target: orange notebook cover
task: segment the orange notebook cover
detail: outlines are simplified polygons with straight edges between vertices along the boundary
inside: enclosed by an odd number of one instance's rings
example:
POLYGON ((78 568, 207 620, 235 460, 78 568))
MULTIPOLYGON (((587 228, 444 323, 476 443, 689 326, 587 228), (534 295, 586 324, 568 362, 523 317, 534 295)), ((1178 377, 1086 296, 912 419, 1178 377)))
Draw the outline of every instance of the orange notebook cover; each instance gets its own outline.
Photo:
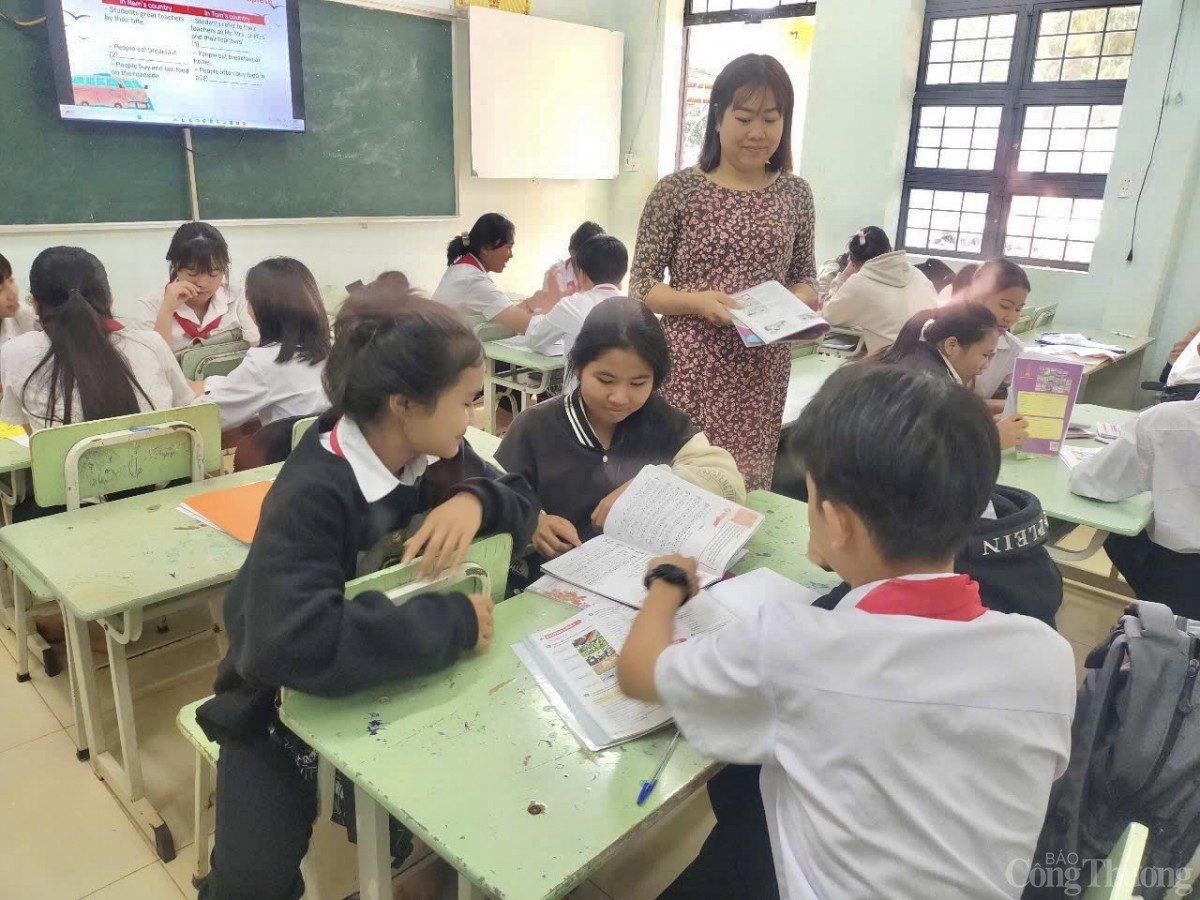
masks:
POLYGON ((252 541, 260 516, 263 501, 272 484, 272 479, 209 492, 189 498, 180 506, 180 510, 198 520, 221 530, 246 543, 252 541))

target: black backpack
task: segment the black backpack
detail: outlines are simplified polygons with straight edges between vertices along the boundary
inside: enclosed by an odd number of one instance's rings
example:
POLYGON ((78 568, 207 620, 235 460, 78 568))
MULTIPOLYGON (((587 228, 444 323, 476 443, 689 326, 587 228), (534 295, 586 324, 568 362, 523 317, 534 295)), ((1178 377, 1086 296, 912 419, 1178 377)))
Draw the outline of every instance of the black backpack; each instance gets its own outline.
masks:
POLYGON ((1200 843, 1200 627, 1200 622, 1178 617, 1165 605, 1142 601, 1129 606, 1105 642, 1090 652, 1085 664, 1088 671, 1079 692, 1072 730, 1072 749, 1067 772, 1053 785, 1046 817, 1023 896, 1026 900, 1077 895, 1094 878, 1103 878, 1105 859, 1129 822, 1140 822, 1151 832, 1142 864, 1141 895, 1146 900, 1163 897, 1200 843))

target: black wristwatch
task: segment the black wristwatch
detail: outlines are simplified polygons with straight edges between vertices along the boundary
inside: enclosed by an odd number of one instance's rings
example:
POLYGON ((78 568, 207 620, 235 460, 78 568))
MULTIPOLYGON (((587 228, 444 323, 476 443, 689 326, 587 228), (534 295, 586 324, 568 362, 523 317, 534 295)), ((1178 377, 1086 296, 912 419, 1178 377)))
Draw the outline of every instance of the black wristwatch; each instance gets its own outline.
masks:
POLYGON ((655 567, 648 572, 644 579, 644 585, 648 591, 654 581, 659 580, 683 589, 684 594, 683 604, 691 597, 691 587, 688 576, 684 569, 674 564, 664 563, 655 567))

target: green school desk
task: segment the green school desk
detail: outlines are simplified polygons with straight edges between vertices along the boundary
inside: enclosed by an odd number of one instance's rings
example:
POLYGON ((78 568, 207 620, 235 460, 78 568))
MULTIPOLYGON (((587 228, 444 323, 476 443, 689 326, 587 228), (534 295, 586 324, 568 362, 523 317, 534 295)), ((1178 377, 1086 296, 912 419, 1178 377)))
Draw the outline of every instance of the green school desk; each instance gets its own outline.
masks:
MULTIPOLYGON (((645 806, 635 805, 640 783, 652 773, 673 733, 668 729, 597 754, 583 750, 510 649, 513 642, 570 617, 570 607, 532 594, 524 594, 497 605, 492 649, 483 656, 469 656, 441 673, 381 687, 346 698, 330 699, 294 694, 285 699, 280 715, 287 725, 356 783, 361 897, 372 900, 390 897, 386 815, 393 814, 460 872, 459 900, 486 896, 524 900, 561 897, 583 881, 627 841, 636 838, 705 783, 717 766, 682 742, 645 806)), ((735 570, 742 573, 765 565, 821 591, 840 580, 807 562, 806 506, 800 502, 758 491, 747 503, 767 516, 735 570)))
POLYGON ((1037 349, 1037 337, 1045 333, 1080 333, 1098 342, 1121 347, 1126 350, 1125 355, 1116 360, 1098 359, 1085 363, 1084 374, 1080 389, 1080 399, 1090 404, 1125 409, 1137 404, 1139 397, 1145 397, 1140 391, 1141 371, 1145 351, 1154 342, 1154 338, 1146 336, 1130 337, 1099 329, 1083 329, 1055 323, 1051 326, 1018 336, 1028 349, 1037 349))
POLYGON ((497 387, 508 390, 516 396, 520 407, 514 414, 523 410, 549 387, 552 374, 564 369, 565 357, 553 357, 503 345, 495 341, 485 341, 483 345, 485 355, 484 402, 483 430, 492 434, 496 434, 495 411, 497 387), (497 373, 497 362, 508 363, 511 369, 501 374, 497 373), (527 372, 533 376, 528 384, 518 380, 517 375, 527 372))
POLYGON ((786 426, 796 421, 805 407, 812 399, 827 379, 847 362, 846 358, 816 353, 795 358, 791 362, 789 381, 783 416, 783 425, 786 426))
POLYGON ((61 602, 76 671, 78 698, 91 764, 153 843, 164 861, 174 857, 173 839, 165 823, 145 797, 125 645, 140 636, 145 617, 169 611, 167 604, 198 602, 209 589, 221 590, 235 575, 245 558, 248 547, 234 538, 185 516, 175 508, 189 496, 273 477, 280 466, 276 465, 211 479, 0 528, 0 555, 22 580, 61 602), (100 620, 108 635, 109 661, 121 754, 109 751, 103 726, 95 665, 86 623, 100 620))
MULTIPOLYGON (((4 437, 0 442, 0 521, 4 525, 10 524, 13 507, 24 499, 27 489, 29 472, 31 465, 30 447, 4 437)), ((0 579, 0 623, 10 630, 14 630, 12 588, 6 572, 0 579)))

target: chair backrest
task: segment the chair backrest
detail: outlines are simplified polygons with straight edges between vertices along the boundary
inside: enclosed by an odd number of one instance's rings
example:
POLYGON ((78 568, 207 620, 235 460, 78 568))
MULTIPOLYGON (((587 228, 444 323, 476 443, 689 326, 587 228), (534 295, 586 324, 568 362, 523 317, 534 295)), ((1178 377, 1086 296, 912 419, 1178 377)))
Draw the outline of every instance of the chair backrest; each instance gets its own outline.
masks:
POLYGON ((308 430, 317 420, 318 416, 314 416, 301 419, 294 423, 292 431, 292 448, 295 448, 308 430))
POLYGON ((43 429, 31 434, 30 445, 33 492, 38 505, 46 507, 66 505, 70 510, 78 507, 82 500, 189 477, 194 481, 202 479, 206 473, 217 474, 221 471, 221 432, 217 407, 209 402, 188 407, 147 412, 43 429))
MULTIPOLYGON (((1019 317, 1013 325, 1010 331, 1014 334, 1021 334, 1030 331, 1033 327, 1034 315, 1028 313, 1019 317)), ((1035 310, 1034 314, 1040 310, 1035 310)))
POLYGON ((240 364, 250 346, 249 342, 238 341, 225 341, 185 348, 176 355, 185 378, 189 380, 203 380, 206 376, 228 374, 240 364))
POLYGON ((862 329, 838 327, 830 330, 819 345, 819 350, 821 354, 842 358, 852 358, 862 352, 865 347, 865 340, 862 329))
MULTIPOLYGON (((466 561, 481 568, 488 576, 488 590, 494 602, 498 602, 504 598, 512 552, 512 537, 506 533, 475 540, 467 551, 466 561)), ((416 580, 416 560, 404 566, 389 565, 355 579, 347 584, 347 596, 353 596, 365 590, 382 590, 386 592, 416 580)), ((429 588, 425 590, 449 590, 449 588, 429 588)))
POLYGON ((1035 330, 1047 327, 1053 323, 1057 310, 1057 303, 1038 309, 1034 315, 1030 330, 1035 330))
POLYGON ((1141 865, 1149 833, 1147 827, 1136 822, 1131 822, 1115 845, 1107 858, 1107 865, 1096 868, 1092 876, 1096 882, 1086 888, 1082 896, 1083 900, 1131 900, 1134 890, 1138 885, 1141 865))

